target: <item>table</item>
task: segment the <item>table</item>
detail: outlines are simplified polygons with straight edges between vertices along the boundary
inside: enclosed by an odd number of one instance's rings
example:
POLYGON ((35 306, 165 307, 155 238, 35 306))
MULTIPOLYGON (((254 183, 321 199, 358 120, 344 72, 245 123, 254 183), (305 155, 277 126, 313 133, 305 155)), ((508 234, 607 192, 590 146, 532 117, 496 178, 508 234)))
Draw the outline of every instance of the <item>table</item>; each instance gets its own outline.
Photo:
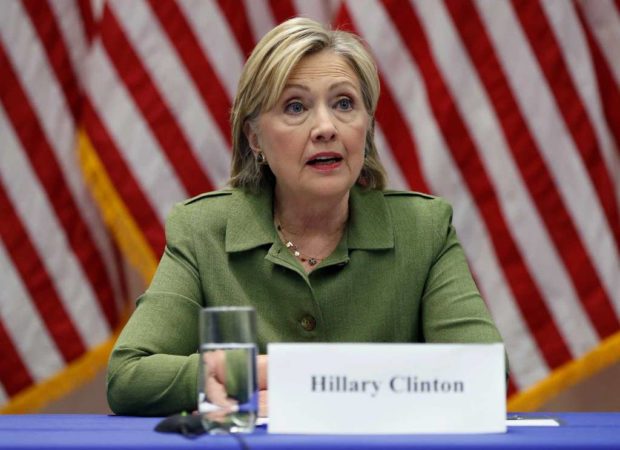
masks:
POLYGON ((529 418, 549 416, 559 419, 563 425, 559 427, 509 427, 507 434, 469 435, 439 435, 333 436, 273 435, 267 433, 264 427, 258 428, 254 434, 244 436, 244 443, 229 435, 219 436, 203 435, 192 440, 179 435, 158 433, 152 430, 161 419, 98 415, 0 415, 0 449, 122 449, 181 449, 188 448, 223 449, 362 449, 400 449, 417 448, 440 449, 453 448, 468 449, 620 449, 620 413, 534 413, 522 415, 529 418))

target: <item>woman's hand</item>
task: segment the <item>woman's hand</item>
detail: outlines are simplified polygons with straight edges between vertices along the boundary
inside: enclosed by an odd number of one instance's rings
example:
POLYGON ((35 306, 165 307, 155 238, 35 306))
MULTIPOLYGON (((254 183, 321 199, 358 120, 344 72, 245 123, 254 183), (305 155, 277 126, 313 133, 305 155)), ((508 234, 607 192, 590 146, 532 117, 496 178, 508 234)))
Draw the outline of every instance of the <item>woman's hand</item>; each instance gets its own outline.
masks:
MULTIPOLYGON (((219 406, 224 414, 231 412, 237 407, 238 401, 231 396, 226 387, 227 377, 227 364, 225 351, 214 351, 202 355, 206 368, 204 383, 204 389, 210 403, 219 406)), ((268 359, 267 355, 258 355, 256 364, 259 401, 259 416, 263 417, 267 417, 267 373, 268 359)))
POLYGON ((268 355, 258 355, 257 360, 257 374, 258 390, 265 390, 268 388, 267 383, 267 377, 268 355))
POLYGON ((226 353, 220 350, 202 354, 203 366, 205 371, 203 380, 204 384, 203 388, 208 402, 199 405, 200 411, 202 413, 208 414, 211 420, 221 420, 228 414, 237 408, 238 403, 235 399, 230 398, 225 385, 226 379, 226 353))
POLYGON ((268 417, 268 407, 267 409, 268 402, 267 379, 268 355, 259 355, 257 358, 257 378, 259 393, 259 404, 258 417, 268 417))
POLYGON ((260 389, 259 394, 258 416, 259 417, 268 417, 268 391, 266 390, 261 390, 260 389))

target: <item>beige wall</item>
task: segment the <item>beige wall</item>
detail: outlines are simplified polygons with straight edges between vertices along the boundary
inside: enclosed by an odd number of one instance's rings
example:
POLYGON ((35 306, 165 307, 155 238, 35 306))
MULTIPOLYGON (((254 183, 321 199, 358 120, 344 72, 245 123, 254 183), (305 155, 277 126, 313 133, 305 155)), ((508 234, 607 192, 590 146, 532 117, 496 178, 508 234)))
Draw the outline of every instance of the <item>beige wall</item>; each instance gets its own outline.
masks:
MULTIPOLYGON (((620 411, 620 362, 574 387, 564 392, 557 397, 540 408, 541 411, 620 411)), ((107 414, 111 413, 105 398, 105 375, 102 371, 91 382, 62 399, 47 406, 40 412, 47 413, 92 413, 107 414)))
POLYGON ((105 371, 100 371, 94 379, 63 398, 50 404, 41 410, 42 413, 76 413, 111 414, 111 411, 108 406, 105 394, 105 371))
POLYGON ((566 390, 539 409, 545 411, 620 411, 620 362, 616 364, 577 385, 571 389, 566 390))

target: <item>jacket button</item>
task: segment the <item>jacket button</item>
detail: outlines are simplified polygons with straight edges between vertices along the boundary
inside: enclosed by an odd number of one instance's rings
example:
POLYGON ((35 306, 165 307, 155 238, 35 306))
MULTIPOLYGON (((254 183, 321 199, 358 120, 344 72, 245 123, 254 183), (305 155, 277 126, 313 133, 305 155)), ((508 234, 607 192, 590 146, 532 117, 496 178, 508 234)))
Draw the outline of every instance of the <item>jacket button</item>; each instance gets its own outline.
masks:
POLYGON ((313 331, 316 327, 316 320, 313 316, 309 315, 305 315, 301 320, 301 326, 307 331, 313 331))

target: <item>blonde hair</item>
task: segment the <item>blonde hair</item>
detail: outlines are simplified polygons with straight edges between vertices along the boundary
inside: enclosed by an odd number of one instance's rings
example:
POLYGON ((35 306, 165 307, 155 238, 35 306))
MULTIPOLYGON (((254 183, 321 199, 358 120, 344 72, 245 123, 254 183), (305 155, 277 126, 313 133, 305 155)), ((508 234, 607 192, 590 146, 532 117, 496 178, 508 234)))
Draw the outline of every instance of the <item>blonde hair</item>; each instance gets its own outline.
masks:
POLYGON ((386 184, 386 173, 380 161, 374 141, 374 118, 380 90, 377 69, 373 59, 358 36, 347 32, 327 29, 318 22, 305 18, 293 18, 282 23, 266 34, 255 47, 243 68, 232 110, 231 117, 233 149, 230 185, 256 191, 267 186, 273 185, 275 178, 268 165, 258 163, 253 155, 245 132, 246 124, 253 124, 261 113, 272 108, 278 100, 293 69, 304 56, 324 50, 329 50, 345 58, 359 79, 364 106, 371 119, 366 136, 364 165, 357 183, 369 189, 384 189, 386 184))

